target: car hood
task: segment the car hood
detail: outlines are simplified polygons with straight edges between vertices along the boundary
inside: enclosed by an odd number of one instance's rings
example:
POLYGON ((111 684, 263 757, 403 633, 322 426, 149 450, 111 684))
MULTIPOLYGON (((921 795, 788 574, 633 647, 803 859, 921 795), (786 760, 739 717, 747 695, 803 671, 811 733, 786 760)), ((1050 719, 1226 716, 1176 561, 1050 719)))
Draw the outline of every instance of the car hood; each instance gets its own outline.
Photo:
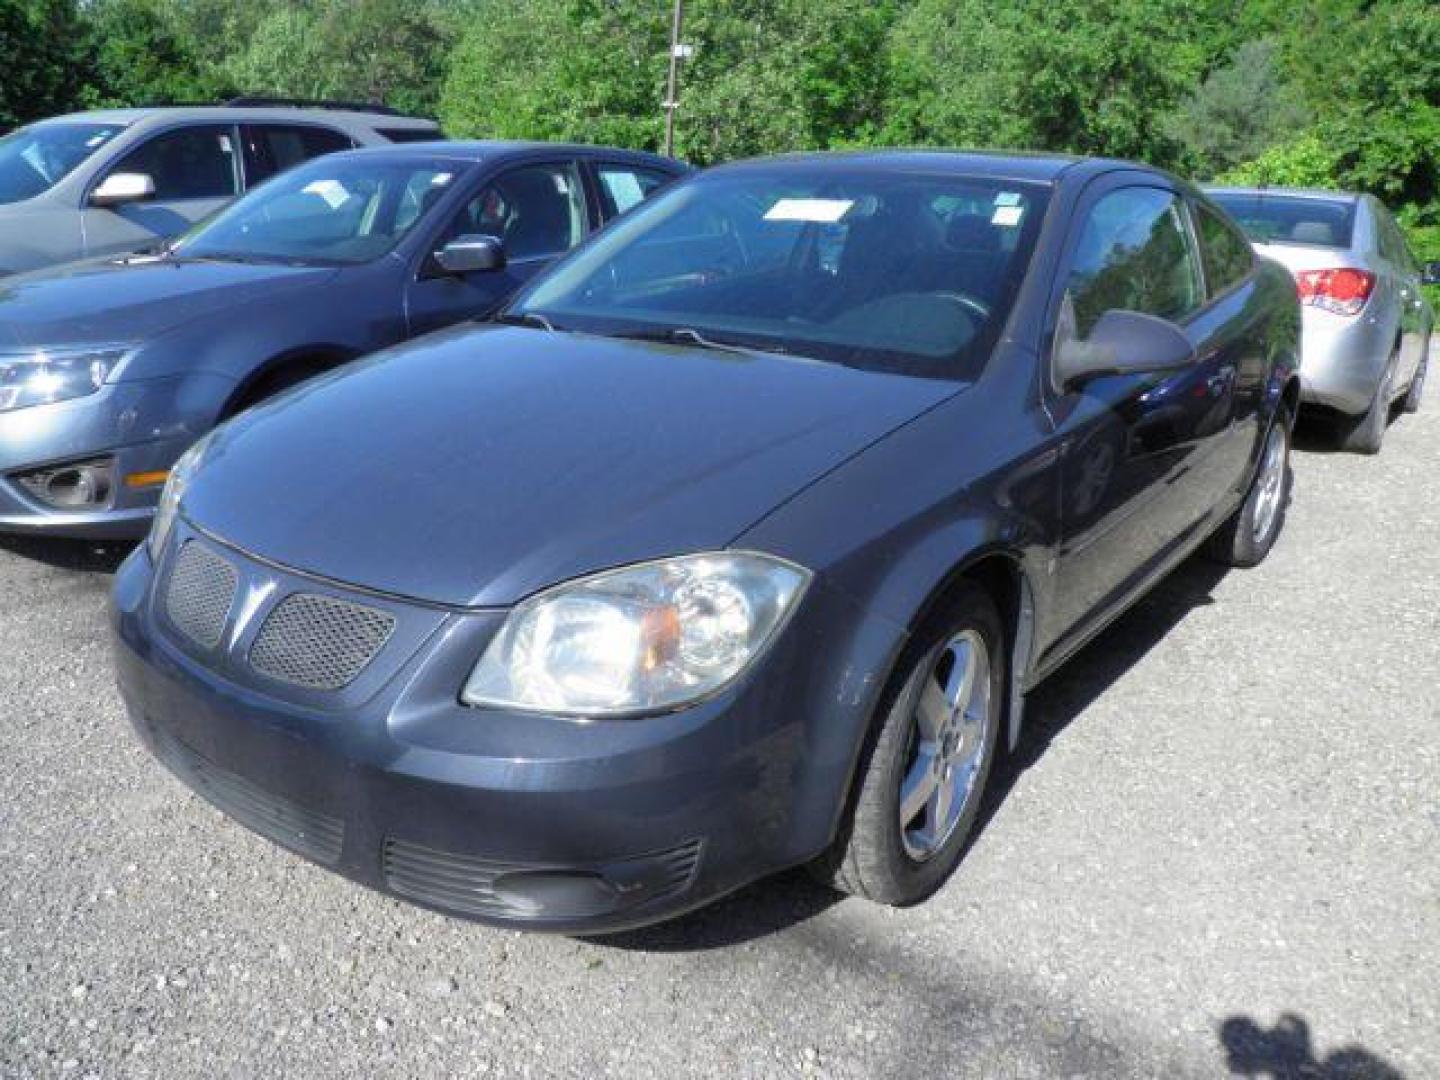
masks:
POLYGON ((255 299, 330 279, 335 269, 251 264, 196 262, 135 256, 127 260, 91 261, 0 279, 0 348, 46 347, 144 341, 203 316, 227 310, 255 299))
POLYGON ((411 598, 456 606, 504 606, 555 582, 612 566, 727 545, 755 521, 850 456, 961 389, 957 383, 888 375, 764 354, 739 354, 519 328, 470 326, 397 348, 310 384, 219 429, 184 499, 183 514, 201 529, 263 559, 340 582, 411 598))

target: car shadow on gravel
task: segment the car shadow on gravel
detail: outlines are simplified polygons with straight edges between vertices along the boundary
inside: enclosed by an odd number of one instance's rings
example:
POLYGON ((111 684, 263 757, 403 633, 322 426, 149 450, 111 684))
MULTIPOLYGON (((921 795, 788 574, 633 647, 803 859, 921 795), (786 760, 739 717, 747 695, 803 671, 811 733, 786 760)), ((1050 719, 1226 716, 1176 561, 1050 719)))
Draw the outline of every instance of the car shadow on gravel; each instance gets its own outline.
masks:
POLYGON ((1247 1016, 1233 1016, 1222 1024, 1219 1036, 1230 1074, 1262 1080, 1404 1080, 1403 1074, 1396 1068, 1362 1047, 1350 1046, 1333 1051, 1322 1059, 1317 1057, 1308 1023, 1294 1014, 1283 1014, 1273 1028, 1266 1029, 1247 1016))
MULTIPOLYGON (((1213 591, 1228 569, 1198 556, 1181 565, 1116 622, 1096 638, 1028 698, 1020 746, 996 762, 972 840, 983 832, 1025 770, 1037 762, 1063 729, 1138 662, 1195 608, 1213 603, 1213 591)), ((627 950, 667 952, 701 951, 739 945, 780 932, 822 914, 845 897, 813 880, 802 868, 766 878, 693 913, 650 927, 594 939, 599 944, 627 950)))
POLYGON ((135 546, 135 542, 101 542, 49 537, 0 536, 0 551, 62 570, 88 573, 113 574, 135 546))

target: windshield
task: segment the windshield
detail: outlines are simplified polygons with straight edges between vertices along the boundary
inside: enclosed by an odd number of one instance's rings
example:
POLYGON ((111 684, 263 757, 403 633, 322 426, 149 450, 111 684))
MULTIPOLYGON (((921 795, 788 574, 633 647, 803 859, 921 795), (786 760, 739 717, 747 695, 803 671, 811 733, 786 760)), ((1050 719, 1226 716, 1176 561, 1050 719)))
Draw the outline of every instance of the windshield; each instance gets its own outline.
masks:
POLYGON ((0 204, 14 203, 40 195, 51 188, 122 130, 123 125, 71 122, 40 124, 18 130, 0 140, 0 204))
POLYGON ((363 158, 323 158, 281 174, 183 236, 171 249, 174 256, 184 258, 328 265, 350 265, 371 261, 391 251, 448 191, 467 166, 447 159, 398 160, 363 158))
POLYGON ((506 318, 613 336, 650 337, 703 347, 733 346, 780 352, 889 371, 935 377, 973 378, 1001 330, 1030 257, 1048 194, 1042 186, 985 178, 860 170, 851 172, 790 170, 739 170, 702 177, 655 197, 543 276, 512 303, 506 318))
POLYGON ((1225 209, 1254 243, 1278 243, 1345 248, 1350 246, 1355 214, 1355 203, 1351 201, 1254 193, 1211 192, 1211 199, 1225 209))

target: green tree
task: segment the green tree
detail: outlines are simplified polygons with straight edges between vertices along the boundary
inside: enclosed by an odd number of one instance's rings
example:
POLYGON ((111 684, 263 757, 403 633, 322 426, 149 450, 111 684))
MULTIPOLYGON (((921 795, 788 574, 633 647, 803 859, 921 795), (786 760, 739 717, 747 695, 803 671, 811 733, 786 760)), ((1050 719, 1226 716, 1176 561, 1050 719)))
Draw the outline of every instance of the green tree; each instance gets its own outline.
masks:
POLYGON ((1295 138, 1305 127, 1308 115, 1297 88, 1282 81, 1277 58, 1278 47, 1272 39, 1258 39, 1242 43, 1229 62, 1215 69, 1186 96, 1172 125, 1172 133, 1186 147, 1189 167, 1205 179, 1256 157, 1275 144, 1295 138))
POLYGON ((8 130, 16 125, 72 109, 80 102, 91 71, 84 26, 74 0, 0 0, 0 54, 5 57, 6 72, 0 82, 0 131, 8 130))
POLYGON ((101 0, 88 10, 95 60, 95 82, 87 95, 94 104, 109 105, 167 104, 203 100, 210 90, 182 30, 173 22, 171 8, 160 0, 101 0))

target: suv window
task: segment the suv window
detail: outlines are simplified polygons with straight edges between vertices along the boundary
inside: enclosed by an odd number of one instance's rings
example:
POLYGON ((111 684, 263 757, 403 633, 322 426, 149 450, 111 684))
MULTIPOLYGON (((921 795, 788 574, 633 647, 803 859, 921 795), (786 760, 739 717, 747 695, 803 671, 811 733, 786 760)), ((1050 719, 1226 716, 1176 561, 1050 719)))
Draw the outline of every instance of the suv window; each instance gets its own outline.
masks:
POLYGON ((557 256, 580 242, 586 234, 586 210, 578 171, 574 163, 525 166, 506 172, 490 182, 461 209, 442 238, 441 245, 461 235, 492 235, 503 240, 509 260, 557 256))
POLYGON ((608 220, 625 212, 641 202, 670 181, 673 177, 661 172, 634 166, 615 164, 600 164, 598 170, 604 217, 608 220))
POLYGON ((1196 221, 1209 295, 1213 297, 1225 292, 1244 279, 1251 271, 1254 261, 1253 250, 1247 240, 1215 211, 1204 204, 1195 204, 1196 221))
POLYGON ((1109 310, 1125 309, 1179 322, 1204 303, 1197 256, 1185 225, 1183 204, 1176 194, 1159 188, 1132 187, 1119 189, 1101 198, 1089 213, 1073 256, 1066 286, 1066 296, 1073 308, 1076 332, 1083 339, 1102 315, 1109 310))
POLYGON ((228 125, 203 125, 177 129, 155 136, 128 154, 111 169, 110 173, 142 173, 150 176, 155 186, 155 202, 210 198, 228 198, 237 194, 237 176, 232 128, 228 125))
POLYGON ((329 128, 303 125, 247 125, 242 128, 246 185, 252 187, 277 174, 303 162, 326 154, 352 148, 354 144, 348 136, 329 128))

